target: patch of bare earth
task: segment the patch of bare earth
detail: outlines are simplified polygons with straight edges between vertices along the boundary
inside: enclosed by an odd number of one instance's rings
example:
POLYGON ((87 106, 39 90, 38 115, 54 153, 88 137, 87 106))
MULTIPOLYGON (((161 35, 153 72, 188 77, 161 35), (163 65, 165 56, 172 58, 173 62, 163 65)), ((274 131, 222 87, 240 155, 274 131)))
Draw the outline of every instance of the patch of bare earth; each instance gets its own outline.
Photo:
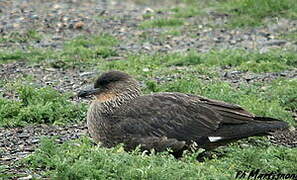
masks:
POLYGON ((57 137, 56 141, 60 143, 70 140, 79 138, 79 137, 87 135, 87 129, 85 124, 76 124, 72 125, 63 126, 41 125, 35 125, 23 127, 11 128, 0 128, 0 162, 1 166, 5 168, 4 172, 0 172, 1 173, 5 174, 11 178, 22 177, 28 177, 29 174, 33 179, 33 174, 36 179, 42 177, 39 175, 42 170, 38 171, 38 170, 33 171, 23 167, 18 161, 34 152, 36 148, 37 148, 41 138, 46 137, 57 137))

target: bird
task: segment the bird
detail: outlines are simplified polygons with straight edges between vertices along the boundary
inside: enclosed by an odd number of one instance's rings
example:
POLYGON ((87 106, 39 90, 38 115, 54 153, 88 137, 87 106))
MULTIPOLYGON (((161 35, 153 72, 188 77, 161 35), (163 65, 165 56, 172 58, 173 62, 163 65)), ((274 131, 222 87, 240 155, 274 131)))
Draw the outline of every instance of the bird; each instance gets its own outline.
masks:
POLYGON ((243 138, 254 136, 266 135, 274 131, 288 128, 288 124, 284 121, 268 117, 264 117, 256 116, 242 108, 241 106, 197 95, 177 92, 163 92, 148 94, 142 94, 139 83, 131 76, 124 72, 113 70, 101 74, 96 80, 92 89, 82 90, 76 95, 81 98, 94 97, 87 112, 87 125, 89 133, 94 142, 100 144, 104 147, 110 148, 122 143, 125 150, 130 151, 138 147, 142 150, 161 152, 170 149, 174 153, 179 154, 190 147, 194 143, 200 148, 210 150, 215 148, 243 138))

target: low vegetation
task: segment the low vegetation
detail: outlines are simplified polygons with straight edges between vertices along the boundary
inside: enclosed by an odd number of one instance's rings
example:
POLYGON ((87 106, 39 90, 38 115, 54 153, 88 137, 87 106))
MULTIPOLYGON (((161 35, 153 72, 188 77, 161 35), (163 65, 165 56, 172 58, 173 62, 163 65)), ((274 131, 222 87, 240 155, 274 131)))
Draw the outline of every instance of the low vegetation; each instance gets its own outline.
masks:
POLYGON ((203 67, 207 68, 210 67, 233 67, 236 69, 244 71, 249 71, 258 73, 263 72, 278 72, 286 70, 291 69, 297 66, 297 57, 296 53, 289 51, 280 51, 278 50, 265 53, 254 52, 238 49, 240 50, 213 50, 209 52, 205 53, 199 53, 193 50, 186 53, 159 54, 150 56, 146 55, 135 56, 129 56, 127 61, 122 61, 102 62, 99 68, 106 69, 116 69, 123 70, 129 72, 133 74, 140 74, 138 73, 146 74, 150 74, 154 73, 160 69, 165 68, 176 66, 184 66, 196 68, 203 67), (148 71, 143 73, 143 69, 148 69, 148 71))
POLYGON ((102 34, 95 36, 79 36, 71 40, 65 42, 62 50, 46 49, 42 49, 30 47, 25 50, 6 50, 0 51, 0 63, 5 63, 11 61, 15 61, 20 60, 34 63, 47 62, 51 66, 55 68, 66 68, 84 65, 85 66, 93 62, 93 63, 98 61, 98 59, 102 59, 117 55, 117 52, 112 48, 117 44, 117 40, 113 36, 106 34, 102 34))
POLYGON ((174 12, 174 17, 179 18, 188 18, 196 16, 203 14, 202 13, 201 9, 197 8, 199 7, 199 4, 196 4, 196 6, 186 6, 186 8, 184 7, 177 7, 170 10, 173 12, 174 12))
POLYGON ((184 24, 184 20, 183 20, 176 18, 161 18, 157 19, 149 20, 145 21, 141 24, 140 25, 141 28, 156 28, 169 27, 182 26, 184 24))
POLYGON ((65 94, 63 95, 53 89, 48 87, 42 88, 38 88, 27 85, 15 85, 14 88, 17 88, 16 94, 19 96, 18 100, 8 99, 0 97, 0 126, 8 127, 17 126, 23 126, 29 124, 45 123, 48 124, 62 124, 81 121, 85 118, 86 106, 82 104, 73 104, 68 100, 70 95, 65 94))
POLYGON ((232 16, 228 24, 232 27, 239 27, 256 26, 263 25, 265 18, 278 18, 283 17, 295 19, 297 18, 297 3, 293 0, 284 0, 280 1, 276 0, 230 0, 226 1, 218 2, 217 7, 222 11, 220 12, 225 12, 232 16))
POLYGON ((29 164, 31 168, 37 168, 48 169, 46 175, 56 179, 112 179, 120 177, 124 179, 190 179, 197 177, 204 179, 233 179, 238 171, 249 171, 255 169, 261 169, 262 173, 276 172, 289 174, 297 171, 297 168, 291 164, 297 163, 297 156, 296 158, 297 149, 291 149, 278 146, 274 146, 266 142, 257 143, 254 138, 249 138, 250 146, 243 148, 239 144, 235 143, 231 146, 225 148, 223 157, 217 158, 217 154, 213 154, 213 159, 208 159, 204 162, 197 162, 196 157, 204 150, 199 150, 192 152, 185 153, 181 159, 176 159, 167 152, 149 155, 146 155, 137 150, 129 153, 123 151, 123 148, 120 146, 110 149, 93 146, 88 138, 82 138, 77 140, 68 142, 63 144, 58 144, 52 139, 44 139, 40 147, 36 151, 34 155, 29 157, 22 162, 26 164, 29 164))
POLYGON ((9 34, 5 36, 1 36, 0 39, 0 43, 6 43, 4 42, 13 43, 24 43, 32 41, 38 41, 42 39, 42 35, 33 29, 32 29, 25 32, 20 33, 16 32, 10 33, 9 34))
POLYGON ((282 106, 288 110, 292 111, 296 111, 297 107, 297 88, 296 90, 297 84, 297 80, 295 79, 288 80, 281 78, 271 83, 268 87, 267 91, 266 98, 270 100, 279 100, 281 106, 282 106))
MULTIPOLYGON (((194 0, 192 1, 183 1, 184 5, 180 7, 171 8, 170 11, 173 12, 173 18, 184 19, 189 18, 201 15, 206 15, 210 10, 215 11, 226 14, 228 16, 228 20, 225 27, 236 28, 241 28, 259 26, 267 24, 266 20, 271 21, 276 21, 280 18, 297 19, 297 6, 295 0, 281 0, 283 1, 275 0, 229 0, 225 1, 213 0, 208 1, 206 0, 194 0)), ((154 26, 153 21, 148 21, 143 24, 150 24, 150 26, 143 26, 146 27, 150 27, 154 26)), ((154 16, 151 13, 150 17, 154 16)))

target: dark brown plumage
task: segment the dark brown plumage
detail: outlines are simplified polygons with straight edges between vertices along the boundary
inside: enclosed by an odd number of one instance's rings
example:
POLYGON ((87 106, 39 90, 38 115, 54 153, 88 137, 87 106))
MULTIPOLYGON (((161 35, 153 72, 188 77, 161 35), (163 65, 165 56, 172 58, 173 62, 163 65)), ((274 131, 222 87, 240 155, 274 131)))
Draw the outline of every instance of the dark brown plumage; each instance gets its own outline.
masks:
POLYGON ((149 150, 153 148, 157 151, 163 151, 170 147, 175 152, 181 152, 194 142, 201 148, 211 149, 234 140, 256 135, 262 135, 278 129, 283 129, 288 127, 287 123, 276 119, 264 117, 258 117, 248 112, 239 106, 194 95, 179 93, 158 93, 147 95, 142 95, 137 82, 132 77, 125 73, 117 71, 111 71, 101 75, 97 80, 93 90, 84 91, 80 92, 78 96, 83 97, 91 95, 96 96, 89 109, 87 117, 88 128, 91 135, 94 140, 106 147, 112 147, 120 143, 124 143, 125 150, 129 150, 133 149, 139 145, 144 149, 149 150))

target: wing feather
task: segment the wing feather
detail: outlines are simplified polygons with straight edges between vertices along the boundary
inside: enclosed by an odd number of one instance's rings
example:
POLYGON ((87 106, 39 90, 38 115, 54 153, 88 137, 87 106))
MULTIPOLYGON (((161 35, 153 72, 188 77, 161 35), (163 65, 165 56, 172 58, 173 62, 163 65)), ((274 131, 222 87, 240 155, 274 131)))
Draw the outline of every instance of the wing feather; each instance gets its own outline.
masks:
POLYGON ((255 115, 247 111, 240 106, 235 104, 231 104, 221 101, 210 99, 201 96, 189 95, 191 96, 199 101, 208 107, 220 114, 223 118, 223 119, 222 123, 233 124, 238 124, 247 123, 255 118, 255 115))
POLYGON ((131 135, 150 136, 174 138, 178 140, 191 140, 210 135, 214 132, 221 126, 224 124, 244 124, 254 120, 254 115, 246 111, 241 106, 230 104, 223 102, 189 94, 175 93, 157 93, 155 94, 140 96, 131 101, 123 107, 126 111, 116 113, 121 119, 115 128, 120 128, 122 132, 127 133, 131 135))
POLYGON ((121 130, 132 135, 151 136, 151 135, 159 137, 164 136, 171 138, 175 138, 179 140, 188 140, 208 134, 216 130, 223 119, 219 114, 208 107, 195 100, 193 100, 184 94, 174 93, 158 93, 160 94, 155 94, 138 97, 126 105, 121 109, 126 109, 126 111, 114 113, 121 119, 116 128, 121 128, 121 130))

